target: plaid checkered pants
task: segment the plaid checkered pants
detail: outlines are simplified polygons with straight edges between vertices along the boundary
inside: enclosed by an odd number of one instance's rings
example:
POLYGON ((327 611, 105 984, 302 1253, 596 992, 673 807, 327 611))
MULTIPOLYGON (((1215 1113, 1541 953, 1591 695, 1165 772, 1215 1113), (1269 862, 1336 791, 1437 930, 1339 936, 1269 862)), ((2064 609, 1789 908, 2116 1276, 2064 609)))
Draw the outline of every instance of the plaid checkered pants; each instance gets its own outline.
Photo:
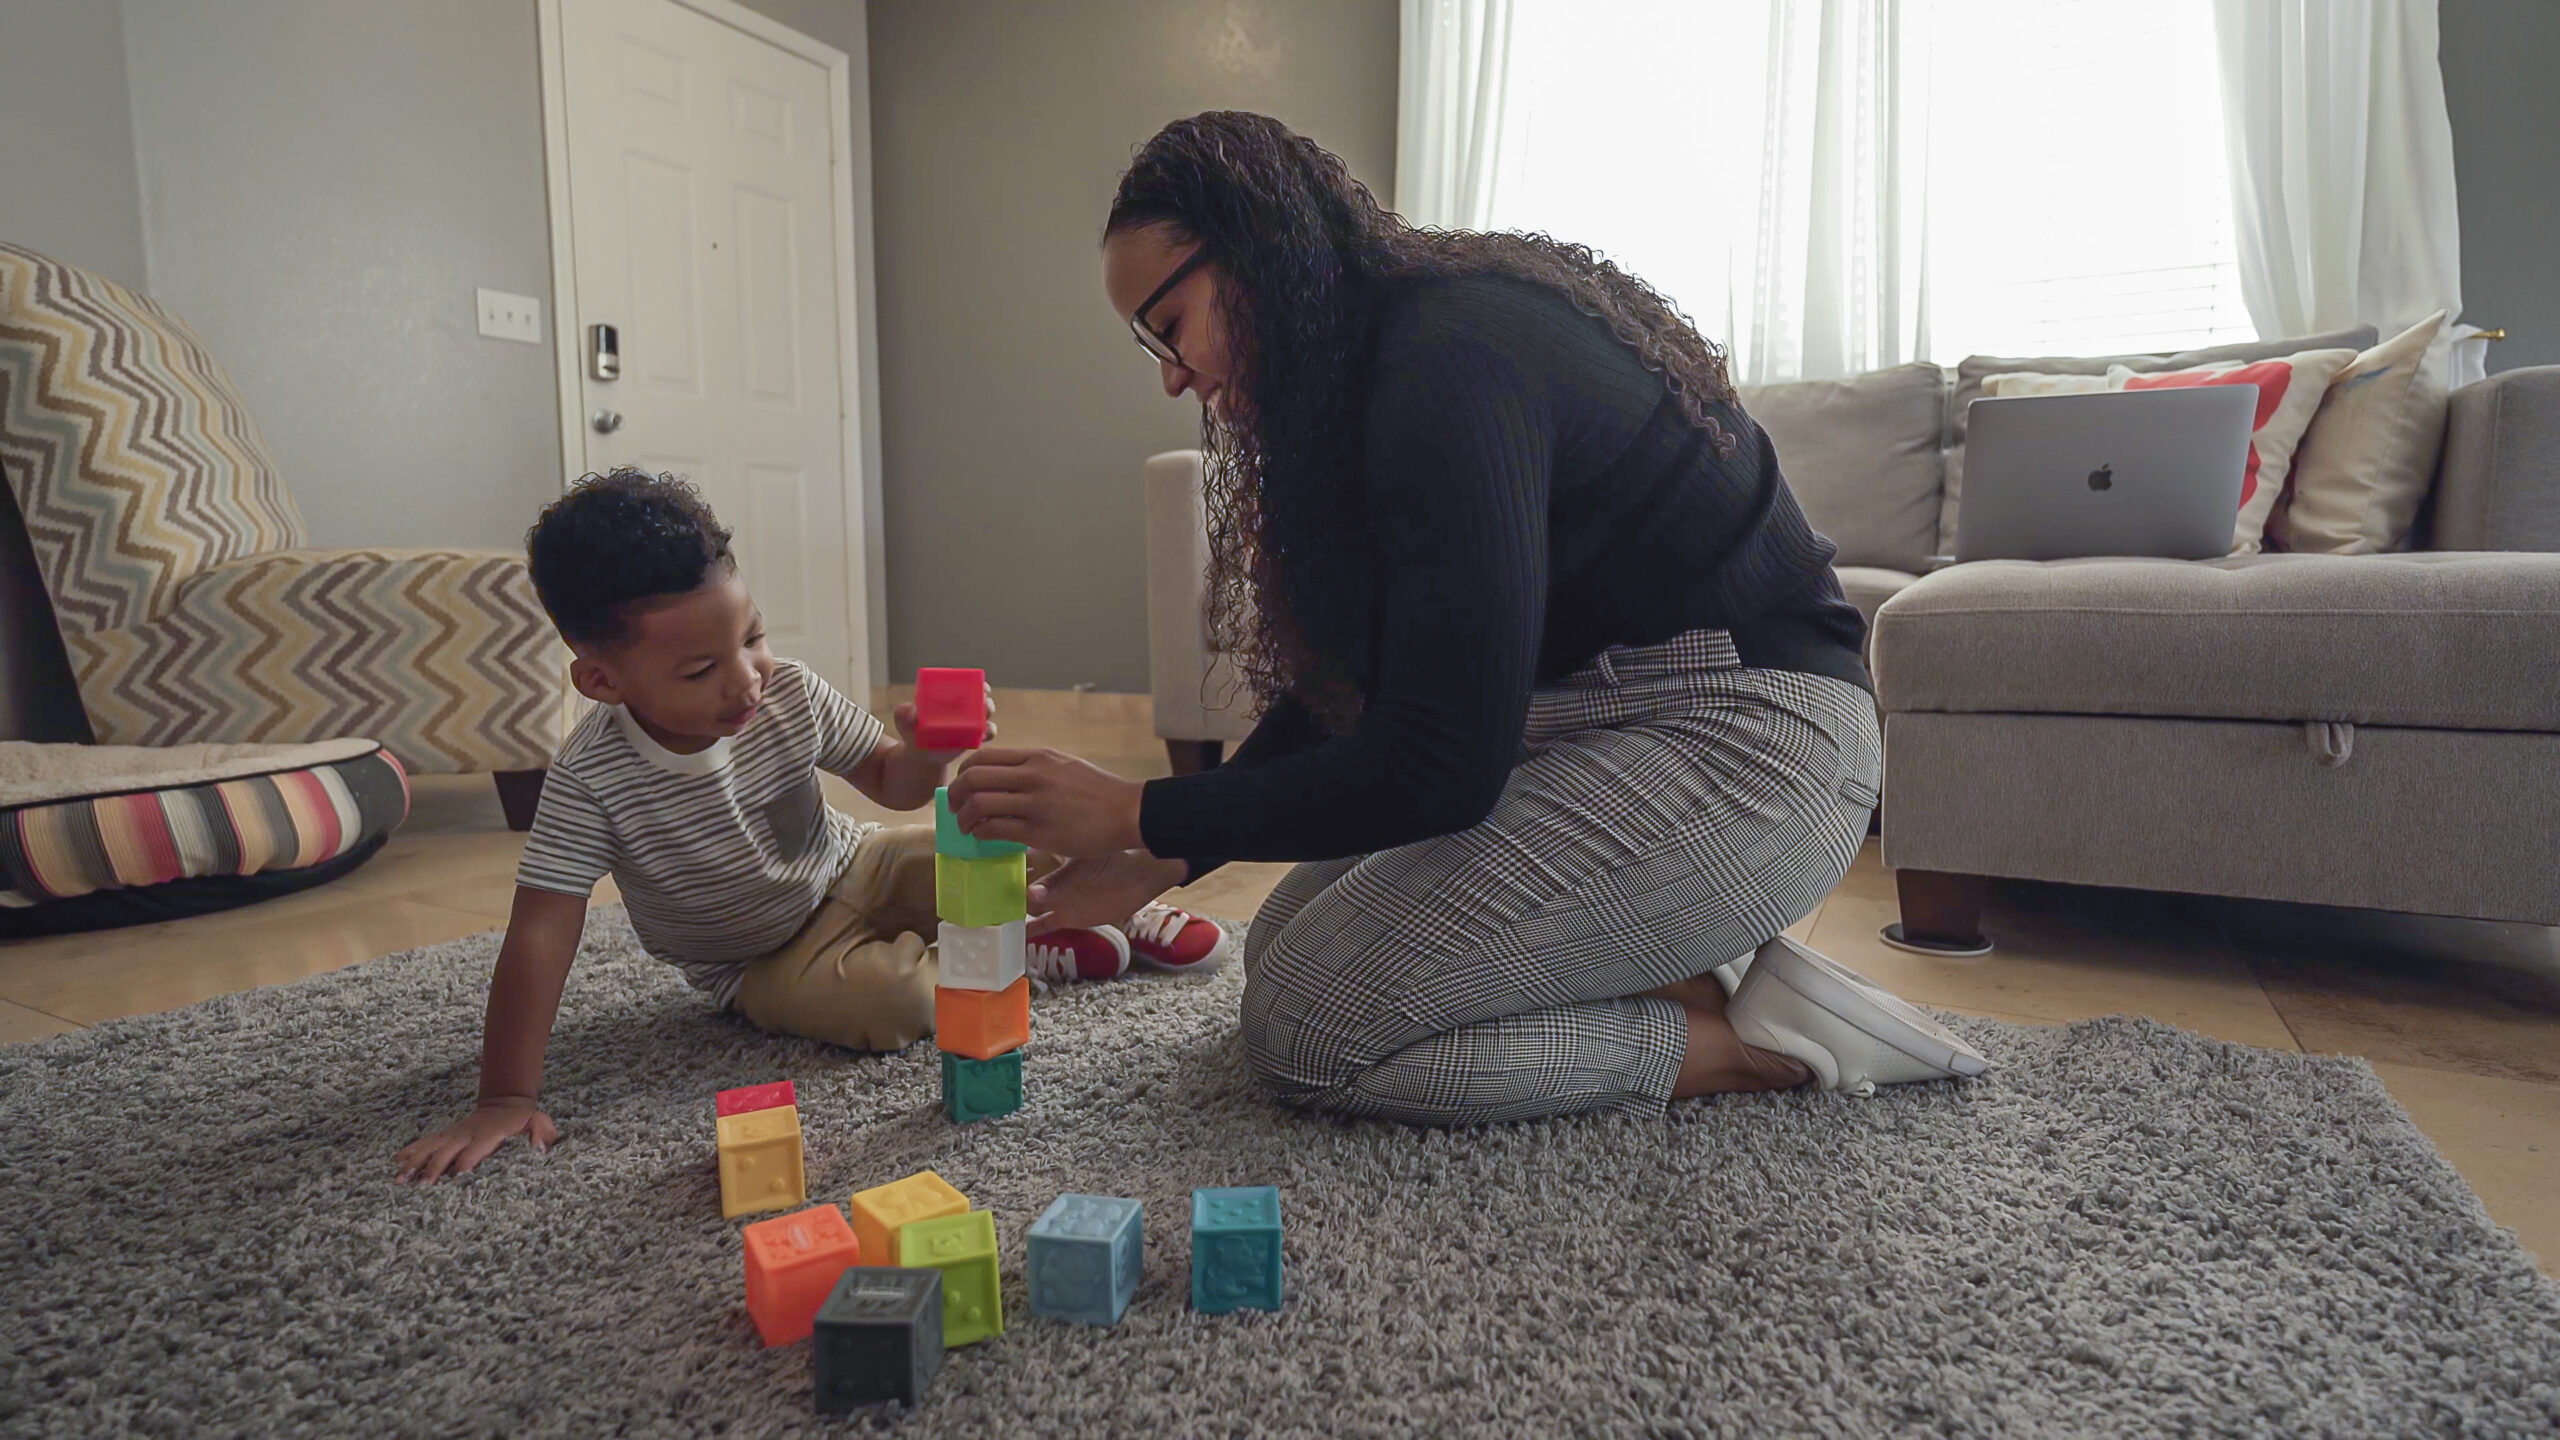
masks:
POLYGON ((1877 799, 1882 745, 1868 693, 1831 677, 1743 668, 1723 631, 1697 631, 1648 648, 1612 648, 1580 671, 1532 695, 1521 760, 1488 819, 1464 831, 1383 852, 1297 866, 1271 895, 1246 937, 1243 1027, 1251 1068, 1284 1103, 1429 1124, 1481 1123, 1614 1107, 1659 1107, 1669 1099, 1688 1033, 1679 1005, 1639 994, 1747 954, 1814 909, 1848 870, 1877 799))

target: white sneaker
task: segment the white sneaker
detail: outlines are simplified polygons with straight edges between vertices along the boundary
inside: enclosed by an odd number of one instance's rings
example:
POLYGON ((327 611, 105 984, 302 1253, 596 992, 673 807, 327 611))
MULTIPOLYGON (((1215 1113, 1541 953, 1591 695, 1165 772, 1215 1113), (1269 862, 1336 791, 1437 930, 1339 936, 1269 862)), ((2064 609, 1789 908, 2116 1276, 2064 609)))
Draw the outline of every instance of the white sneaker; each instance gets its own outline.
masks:
POLYGON ((1835 961, 1781 935, 1761 947, 1753 957, 1725 1013, 1740 1038, 1748 1045, 1788 1055, 1814 1070, 1819 1088, 1870 1096, 1878 1085, 1978 1076, 1993 1067, 1991 1061, 1924 1013, 1835 961))

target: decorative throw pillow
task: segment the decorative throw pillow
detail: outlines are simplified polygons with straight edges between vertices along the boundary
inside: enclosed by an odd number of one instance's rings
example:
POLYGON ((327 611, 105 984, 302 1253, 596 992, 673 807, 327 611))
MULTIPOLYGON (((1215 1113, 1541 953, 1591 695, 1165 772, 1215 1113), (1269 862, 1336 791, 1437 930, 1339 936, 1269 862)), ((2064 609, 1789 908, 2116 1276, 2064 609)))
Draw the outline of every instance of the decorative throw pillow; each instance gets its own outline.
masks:
POLYGON ((2440 310, 2395 337, 2362 353, 2334 379, 2300 446, 2293 481, 2268 523, 2268 540, 2275 548, 2312 553, 2367 554, 2405 549, 2436 469, 2445 429, 2447 406, 2446 360, 2451 328, 2449 312, 2440 310))
POLYGON ((1983 398, 2080 394, 2106 391, 2112 388, 2104 374, 2053 374, 2030 372, 2013 372, 1985 377, 1980 390, 1983 398))
POLYGON ((2155 373, 2137 373, 2123 366, 2111 367, 2108 377, 2110 389, 2137 390, 2217 385, 2255 384, 2259 391, 2231 553, 2250 554, 2262 550, 2267 521, 2284 489, 2296 453, 2332 379, 2358 357, 2354 350, 2336 349, 2301 352, 2286 358, 2155 373))

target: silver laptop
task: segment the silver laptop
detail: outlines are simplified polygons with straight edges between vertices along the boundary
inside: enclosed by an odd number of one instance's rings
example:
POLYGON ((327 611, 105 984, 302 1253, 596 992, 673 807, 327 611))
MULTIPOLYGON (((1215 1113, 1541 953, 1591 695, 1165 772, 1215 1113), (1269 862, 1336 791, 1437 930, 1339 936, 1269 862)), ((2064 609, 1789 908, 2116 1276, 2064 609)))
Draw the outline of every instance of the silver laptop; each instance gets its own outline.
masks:
POLYGON ((2258 397, 2256 385, 2232 385, 1976 400, 1968 411, 1968 439, 1959 507, 1955 560, 2010 559, 2042 560, 2102 556, 2202 559, 2230 553, 2258 397))

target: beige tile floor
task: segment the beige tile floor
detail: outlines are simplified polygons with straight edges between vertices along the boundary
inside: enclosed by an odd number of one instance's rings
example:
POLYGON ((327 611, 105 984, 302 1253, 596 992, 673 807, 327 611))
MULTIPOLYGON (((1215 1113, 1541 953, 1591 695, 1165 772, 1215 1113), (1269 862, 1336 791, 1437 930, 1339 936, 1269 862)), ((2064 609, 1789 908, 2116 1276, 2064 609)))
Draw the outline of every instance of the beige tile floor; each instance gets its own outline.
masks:
MULTIPOLYGON (((2271 1048, 2363 1056, 2504 1225, 2560 1275, 2560 930, 2430 918, 2033 885, 2001 886, 1985 924, 1999 948, 1979 960, 1936 960, 1891 950, 1874 935, 1894 914, 1892 879, 1871 843, 1836 893, 1795 932, 1910 998, 1931 1005, 2029 1023, 2057 1023, 2109 1013, 2138 1013, 2219 1038, 2271 1048)), ((492 928, 506 916, 521 838, 506 831, 487 777, 422 777, 411 820, 371 864, 330 887, 224 915, 89 935, 0 944, 0 1043, 40 1038, 125 1014, 162 1010, 492 928)), ((1005 691, 997 699, 1005 741, 1066 749, 1135 779, 1167 773, 1143 696, 1005 691)), ((1247 917, 1287 867, 1235 864, 1184 893, 1190 904, 1213 914, 1247 917)), ((828 782, 835 803, 865 817, 888 818, 848 787, 828 782)))

